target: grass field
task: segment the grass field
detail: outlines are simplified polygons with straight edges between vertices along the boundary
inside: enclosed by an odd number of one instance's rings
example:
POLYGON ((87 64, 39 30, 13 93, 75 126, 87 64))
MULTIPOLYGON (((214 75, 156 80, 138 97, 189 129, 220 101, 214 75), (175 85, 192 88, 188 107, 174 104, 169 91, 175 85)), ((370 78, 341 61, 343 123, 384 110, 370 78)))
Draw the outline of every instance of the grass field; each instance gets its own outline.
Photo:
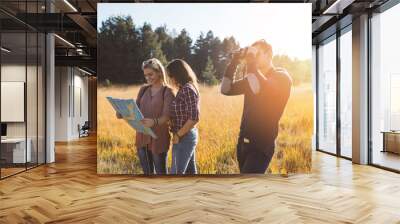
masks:
MULTIPOLYGON (((235 151, 242 110, 243 96, 229 97, 219 94, 217 87, 201 87, 201 120, 198 127, 200 136, 196 154, 198 171, 202 174, 239 174, 235 151)), ((311 171, 311 141, 313 125, 313 98, 310 84, 294 88, 283 116, 280 122, 280 129, 274 156, 267 171, 273 174, 306 173, 311 171)), ((116 120, 114 111, 104 97, 109 96, 124 98, 135 98, 139 89, 139 86, 130 86, 116 87, 98 87, 98 94, 98 168, 98 173, 109 174, 142 174, 134 145, 135 131, 122 120, 116 120)))

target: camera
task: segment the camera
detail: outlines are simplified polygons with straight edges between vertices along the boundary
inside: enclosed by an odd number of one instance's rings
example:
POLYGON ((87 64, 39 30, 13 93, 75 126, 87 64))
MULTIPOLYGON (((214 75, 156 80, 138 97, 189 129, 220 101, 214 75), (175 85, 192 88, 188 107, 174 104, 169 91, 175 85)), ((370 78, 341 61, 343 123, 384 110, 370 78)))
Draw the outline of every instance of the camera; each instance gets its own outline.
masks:
POLYGON ((245 48, 241 48, 232 52, 232 56, 235 58, 237 58, 241 60, 243 60, 245 57, 247 53, 248 47, 243 47, 245 48))
POLYGON ((239 49, 239 55, 240 59, 244 59, 246 56, 248 51, 248 47, 243 48, 239 49))

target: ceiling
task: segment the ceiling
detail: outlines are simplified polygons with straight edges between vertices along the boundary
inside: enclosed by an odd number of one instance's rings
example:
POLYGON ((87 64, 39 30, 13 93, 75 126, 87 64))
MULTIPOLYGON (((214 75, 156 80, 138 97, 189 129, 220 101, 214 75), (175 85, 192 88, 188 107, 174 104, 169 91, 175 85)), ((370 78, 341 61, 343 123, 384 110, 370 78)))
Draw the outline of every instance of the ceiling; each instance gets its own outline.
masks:
MULTIPOLYGON (((56 65, 63 65, 80 66, 86 68, 94 73, 96 72, 96 47, 97 3, 138 2, 194 2, 190 1, 142 0, 144 1, 134 0, 47 0, 47 6, 45 0, 26 1, 24 0, 1 0, 0 5, 0 19, 3 32, 17 32, 29 28, 41 32, 55 32, 58 36, 56 39, 56 65)), ((312 35, 314 44, 320 41, 335 32, 337 28, 350 24, 353 16, 356 16, 361 13, 376 8, 389 0, 265 0, 243 1, 206 0, 200 2, 257 2, 280 3, 312 3, 312 35)))

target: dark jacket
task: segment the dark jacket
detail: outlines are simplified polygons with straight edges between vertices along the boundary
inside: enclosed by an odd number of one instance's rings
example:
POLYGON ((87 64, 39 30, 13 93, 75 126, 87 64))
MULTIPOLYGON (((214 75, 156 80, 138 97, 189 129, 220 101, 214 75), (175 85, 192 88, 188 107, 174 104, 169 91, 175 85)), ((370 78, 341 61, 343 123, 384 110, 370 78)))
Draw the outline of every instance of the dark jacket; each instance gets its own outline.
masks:
POLYGON ((275 140, 278 134, 279 126, 279 121, 283 113, 291 92, 292 81, 286 70, 281 68, 274 68, 269 70, 267 76, 256 72, 256 76, 260 84, 260 93, 254 94, 251 89, 247 77, 233 82, 229 92, 225 93, 225 95, 239 95, 244 94, 244 106, 240 129, 240 137, 249 139, 253 143, 262 148, 266 149, 275 145, 275 140))

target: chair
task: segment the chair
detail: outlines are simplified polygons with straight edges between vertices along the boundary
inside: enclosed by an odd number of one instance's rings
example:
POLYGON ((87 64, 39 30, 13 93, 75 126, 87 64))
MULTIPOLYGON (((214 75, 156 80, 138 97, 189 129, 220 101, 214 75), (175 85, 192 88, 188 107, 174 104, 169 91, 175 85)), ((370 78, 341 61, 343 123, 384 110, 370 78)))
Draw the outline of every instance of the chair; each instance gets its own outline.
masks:
POLYGON ((85 121, 84 125, 82 126, 81 127, 78 123, 78 126, 79 138, 84 137, 88 137, 89 135, 90 125, 89 121, 85 121))

